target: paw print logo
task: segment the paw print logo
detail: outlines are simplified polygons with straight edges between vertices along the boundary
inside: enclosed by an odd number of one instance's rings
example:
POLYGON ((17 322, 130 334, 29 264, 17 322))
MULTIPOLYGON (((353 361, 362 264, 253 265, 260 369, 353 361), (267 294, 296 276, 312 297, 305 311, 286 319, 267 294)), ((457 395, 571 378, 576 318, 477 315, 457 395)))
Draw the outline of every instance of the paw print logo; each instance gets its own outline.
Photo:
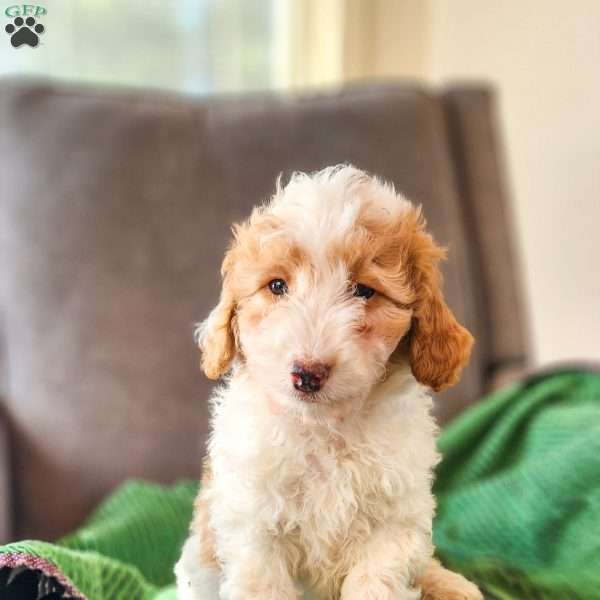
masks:
POLYGON ((6 25, 5 30, 7 34, 11 35, 10 40, 13 47, 17 48, 25 44, 34 48, 38 46, 39 42, 39 35, 44 33, 45 29, 43 25, 39 23, 36 24, 36 20, 30 16, 25 20, 19 16, 14 19, 13 23, 6 25))

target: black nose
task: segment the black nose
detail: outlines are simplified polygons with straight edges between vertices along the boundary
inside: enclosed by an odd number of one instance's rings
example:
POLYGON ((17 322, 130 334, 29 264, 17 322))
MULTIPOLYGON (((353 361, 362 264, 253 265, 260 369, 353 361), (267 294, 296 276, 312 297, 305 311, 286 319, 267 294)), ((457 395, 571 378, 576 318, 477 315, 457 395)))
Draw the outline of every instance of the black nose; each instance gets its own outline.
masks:
POLYGON ((319 362, 294 362, 291 374, 293 384, 295 389, 307 393, 313 393, 319 391, 322 387, 329 375, 330 370, 329 366, 319 362))

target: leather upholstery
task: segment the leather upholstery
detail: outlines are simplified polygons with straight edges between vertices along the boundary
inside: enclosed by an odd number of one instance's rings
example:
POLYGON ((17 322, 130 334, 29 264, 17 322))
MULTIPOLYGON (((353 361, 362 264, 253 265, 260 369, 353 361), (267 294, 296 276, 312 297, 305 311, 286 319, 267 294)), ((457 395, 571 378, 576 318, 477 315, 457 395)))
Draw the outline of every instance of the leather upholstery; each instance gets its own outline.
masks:
POLYGON ((103 496, 124 478, 141 477, 167 482, 183 477, 197 477, 208 425, 206 406, 209 384, 198 371, 191 330, 215 302, 219 291, 218 269, 232 222, 246 216, 253 205, 271 195, 277 175, 348 161, 392 181, 409 197, 422 205, 437 239, 450 247, 450 259, 444 267, 448 302, 478 340, 474 357, 460 384, 437 402, 442 419, 447 419, 483 394, 495 365, 524 361, 518 297, 505 221, 504 198, 492 130, 488 91, 457 89, 445 94, 395 84, 352 88, 336 93, 300 96, 257 95, 196 100, 142 93, 111 92, 8 80, 0 88, 0 257, 0 329, 9 367, 3 372, 4 406, 12 441, 13 524, 14 536, 52 538, 74 528, 103 496))

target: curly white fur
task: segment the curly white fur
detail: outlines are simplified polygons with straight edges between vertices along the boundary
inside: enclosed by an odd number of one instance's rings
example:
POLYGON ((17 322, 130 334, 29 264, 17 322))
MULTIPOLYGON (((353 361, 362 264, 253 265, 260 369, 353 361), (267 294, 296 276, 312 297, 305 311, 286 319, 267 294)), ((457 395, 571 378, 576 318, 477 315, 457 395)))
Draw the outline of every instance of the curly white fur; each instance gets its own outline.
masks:
MULTIPOLYGON (((432 401, 406 368, 401 368, 375 389, 369 403, 373 407, 346 420, 336 427, 323 424, 306 427, 302 422, 272 414, 267 404, 255 402, 263 391, 244 373, 235 373, 213 397, 214 421, 209 450, 214 478, 207 499, 212 507, 211 526, 217 532, 217 555, 228 565, 220 597, 233 600, 245 598, 248 574, 256 571, 266 600, 284 600, 298 597, 290 573, 310 565, 307 575, 326 595, 332 582, 348 571, 343 597, 348 599, 419 598, 412 586, 415 576, 426 566, 432 553, 431 528, 434 504, 431 492, 432 470, 438 459, 434 439, 435 425, 429 413, 432 401), (391 591, 404 589, 403 597, 391 591), (379 593, 388 587, 387 597, 379 593)), ((200 600, 212 598, 203 576, 190 599, 200 600)), ((183 556, 195 555, 193 546, 183 556)))
MULTIPOLYGON (((396 288, 387 290, 372 304, 351 294, 357 275, 343 258, 346 236, 373 223, 400 222, 414 208, 390 187, 350 167, 337 167, 309 176, 298 173, 284 189, 279 184, 273 202, 256 210, 245 231, 255 246, 244 241, 241 229, 224 267, 225 285, 220 303, 199 329, 199 342, 206 354, 214 344, 221 353, 211 365, 211 374, 229 365, 232 371, 212 396, 213 428, 208 450, 211 478, 198 499, 208 516, 205 525, 193 529, 176 569, 180 600, 255 600, 297 600, 305 589, 320 600, 414 600, 421 597, 417 581, 429 564, 433 550, 431 536, 435 505, 431 490, 433 469, 439 459, 435 443, 436 426, 430 414, 432 402, 426 388, 415 380, 407 360, 389 361, 410 326, 416 294, 402 278, 395 277, 396 288), (297 358, 317 359, 333 366, 324 388, 308 400, 292 388, 290 366, 297 358), (290 292, 283 298, 273 298, 264 288, 265 280, 285 271, 290 292), (214 559, 206 561, 206 547, 214 559)), ((444 341, 443 324, 448 320, 452 336, 459 328, 445 311, 436 321, 434 334, 444 341)))

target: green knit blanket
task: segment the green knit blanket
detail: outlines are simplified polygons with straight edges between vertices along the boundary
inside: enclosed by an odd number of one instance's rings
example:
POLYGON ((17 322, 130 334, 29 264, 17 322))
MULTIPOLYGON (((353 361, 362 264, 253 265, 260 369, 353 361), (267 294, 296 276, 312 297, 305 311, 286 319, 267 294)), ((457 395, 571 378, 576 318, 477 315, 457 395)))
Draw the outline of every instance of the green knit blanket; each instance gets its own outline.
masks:
MULTIPOLYGON (((600 374, 571 370, 534 377, 493 394, 463 415, 442 433, 439 445, 445 457, 439 469, 436 486, 439 508, 435 524, 435 540, 439 557, 449 566, 467 575, 481 585, 486 597, 502 600, 544 599, 555 600, 600 600, 600 374)), ((175 600, 172 569, 186 535, 198 484, 185 482, 169 487, 133 481, 119 488, 92 516, 80 530, 54 544, 30 540, 0 547, 0 598, 78 598, 92 600, 175 600), (19 585, 23 591, 11 596, 19 585)))

